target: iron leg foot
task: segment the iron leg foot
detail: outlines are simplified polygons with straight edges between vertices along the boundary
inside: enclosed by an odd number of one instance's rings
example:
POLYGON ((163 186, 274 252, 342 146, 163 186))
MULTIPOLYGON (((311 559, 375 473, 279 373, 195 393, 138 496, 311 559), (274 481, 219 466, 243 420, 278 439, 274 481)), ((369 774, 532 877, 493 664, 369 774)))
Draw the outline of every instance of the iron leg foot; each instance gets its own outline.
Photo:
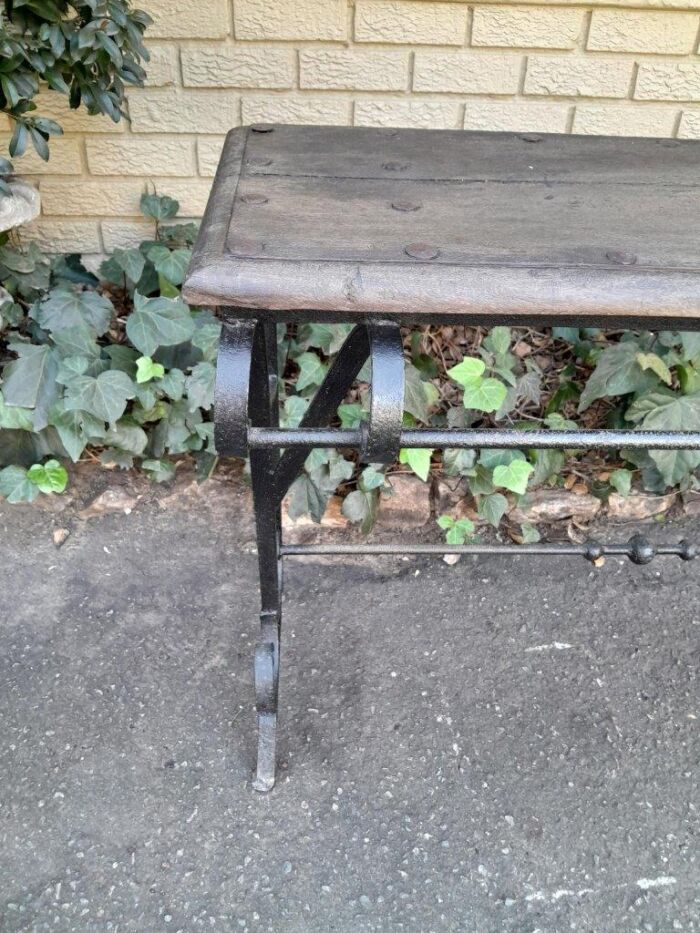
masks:
POLYGON ((258 750, 256 776, 253 785, 255 791, 268 792, 273 788, 275 783, 276 757, 276 736, 278 701, 279 671, 279 642, 276 623, 272 626, 264 623, 262 639, 255 649, 255 684, 258 719, 258 750))
POLYGON ((263 713, 258 715, 258 746, 257 769, 253 784, 253 789, 259 792, 269 792, 275 786, 275 753, 277 718, 276 714, 263 713))

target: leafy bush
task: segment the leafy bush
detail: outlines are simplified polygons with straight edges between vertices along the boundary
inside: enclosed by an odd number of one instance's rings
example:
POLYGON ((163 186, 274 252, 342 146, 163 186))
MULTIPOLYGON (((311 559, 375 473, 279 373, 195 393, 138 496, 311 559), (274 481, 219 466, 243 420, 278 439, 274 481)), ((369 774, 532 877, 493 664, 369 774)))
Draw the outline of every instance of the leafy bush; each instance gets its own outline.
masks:
MULTIPOLYGON (((671 332, 610 335, 591 329, 557 328, 547 333, 497 326, 488 333, 478 328, 449 328, 413 332, 407 336, 405 424, 440 427, 507 426, 525 430, 537 428, 574 429, 578 423, 586 427, 700 430, 700 334, 671 332), (428 349, 435 349, 445 364, 441 371, 428 349)), ((400 462, 426 482, 436 472, 465 481, 481 521, 497 528, 509 508, 536 487, 579 484, 603 500, 614 491, 628 496, 635 475, 646 490, 659 493, 670 487, 685 489, 695 487, 700 451, 626 451, 605 453, 552 450, 417 450, 401 450, 400 462)), ((373 464, 363 469, 351 485, 352 465, 335 451, 314 451, 307 460, 304 475, 292 486, 291 515, 309 512, 318 520, 339 482, 354 489, 343 500, 344 515, 368 531, 376 516, 381 495, 392 493, 385 468, 373 464)), ((283 417, 288 425, 297 425, 313 392, 321 382, 344 329, 322 325, 301 325, 284 336, 283 356, 290 360, 283 417)), ((368 384, 361 382, 337 413, 342 427, 355 427, 367 414, 368 384)), ((446 515, 437 521, 452 545, 473 537, 473 522, 446 515)), ((536 541, 538 529, 524 524, 517 538, 524 542, 536 541)))
POLYGON ((54 458, 79 460, 87 449, 97 449, 102 464, 129 467, 137 463, 157 482, 173 477, 175 466, 166 456, 187 453, 194 455, 200 476, 208 476, 214 466, 213 427, 210 418, 220 325, 210 312, 187 307, 178 295, 196 232, 195 225, 163 225, 177 214, 177 201, 145 194, 141 208, 154 222, 154 236, 136 249, 117 250, 101 267, 103 285, 82 266, 78 256, 61 257, 50 263, 34 245, 23 253, 11 248, 0 238, 0 278, 6 290, 4 303, 0 294, 0 468, 0 493, 15 502, 34 498, 37 491, 60 491, 54 458), (40 473, 39 465, 45 457, 52 457, 40 473))
MULTIPOLYGON (((146 75, 140 62, 149 58, 142 41, 143 33, 152 20, 145 12, 132 9, 129 0, 81 0, 75 3, 64 0, 4 0, 4 12, 0 10, 0 110, 8 115, 15 126, 8 149, 11 157, 21 157, 30 142, 43 160, 49 159, 48 137, 62 133, 60 125, 36 114, 37 107, 33 100, 42 85, 68 96, 72 108, 85 107, 90 114, 106 114, 116 123, 123 117, 125 85, 142 86, 146 75)), ((13 165, 0 157, 0 175, 10 174, 13 165)), ((9 192, 0 177, 0 196, 9 192)))
MULTIPOLYGON (((34 245, 22 253, 0 240, 0 329, 0 494, 15 502, 64 488, 65 478, 57 461, 89 457, 118 468, 137 465, 158 482, 174 475, 173 456, 192 454, 200 477, 208 477, 216 464, 211 416, 220 324, 209 311, 185 306, 179 295, 196 232, 195 225, 174 223, 179 205, 167 197, 144 195, 141 208, 154 224, 153 237, 136 248, 117 250, 101 267, 102 282, 85 270, 76 255, 48 261, 34 245)), ((596 330, 558 328, 544 333, 530 329, 425 328, 406 334, 405 424, 439 427, 500 426, 561 429, 600 426, 700 430, 700 334, 671 332, 606 335, 596 330)), ((497 527, 511 506, 538 486, 580 484, 603 500, 613 491, 628 495, 634 478, 648 491, 695 487, 700 451, 623 451, 619 454, 552 450, 421 450, 402 450, 399 468, 357 464, 355 456, 334 450, 313 450, 290 492, 289 509, 292 517, 309 514, 319 522, 331 496, 340 490, 345 516, 368 532, 376 518, 381 496, 390 494, 394 470, 412 471, 427 482, 438 472, 466 485, 481 522, 497 527)), ((300 324, 278 328, 278 346, 282 372, 281 424, 297 426, 349 330, 349 325, 300 324)), ((354 428, 367 416, 369 387, 366 367, 336 414, 341 427, 354 428)), ((443 516, 439 522, 452 544, 471 539, 476 530, 471 519, 443 516)), ((536 541, 537 529, 524 525, 518 539, 536 541)))

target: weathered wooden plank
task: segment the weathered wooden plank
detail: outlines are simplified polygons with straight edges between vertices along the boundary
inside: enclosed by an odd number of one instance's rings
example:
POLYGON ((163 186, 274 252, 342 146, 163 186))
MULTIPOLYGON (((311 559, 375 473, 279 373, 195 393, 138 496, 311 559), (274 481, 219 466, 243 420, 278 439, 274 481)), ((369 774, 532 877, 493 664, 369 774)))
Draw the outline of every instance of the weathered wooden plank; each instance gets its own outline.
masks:
POLYGON ((270 133, 251 133, 247 146, 245 172, 251 174, 357 178, 456 179, 505 181, 546 181, 552 185, 562 182, 575 182, 586 185, 612 182, 658 186, 685 184, 697 187, 700 183, 697 141, 539 134, 492 133, 438 130, 280 126, 270 133))
POLYGON ((410 262, 405 248, 419 242, 433 247, 435 264, 528 264, 534 266, 611 265, 610 254, 633 254, 636 266, 700 269, 699 236, 691 236, 700 215, 700 189, 666 188, 662 200, 666 206, 662 211, 658 191, 648 185, 630 191, 629 186, 608 184, 587 187, 516 182, 502 185, 480 182, 467 185, 394 180, 267 177, 242 179, 227 240, 227 250, 236 257, 365 262, 410 262))
POLYGON ((233 131, 229 136, 184 291, 189 301, 329 318, 385 315, 412 319, 467 316, 471 319, 603 320, 657 322, 675 326, 700 319, 700 142, 559 136, 545 136, 534 142, 521 135, 433 131, 402 131, 276 126, 269 132, 233 131))

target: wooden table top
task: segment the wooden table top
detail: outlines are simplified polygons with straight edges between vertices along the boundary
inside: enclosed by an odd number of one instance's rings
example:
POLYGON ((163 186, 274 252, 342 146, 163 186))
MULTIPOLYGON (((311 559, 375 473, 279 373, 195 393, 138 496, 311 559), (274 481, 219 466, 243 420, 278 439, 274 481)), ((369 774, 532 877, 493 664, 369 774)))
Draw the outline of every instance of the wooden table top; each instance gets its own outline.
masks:
POLYGON ((279 312, 279 318, 352 319, 375 316, 414 320, 517 320, 522 317, 544 321, 668 321, 670 326, 700 318, 700 141, 457 131, 265 125, 239 128, 229 133, 184 290, 189 302, 279 312))

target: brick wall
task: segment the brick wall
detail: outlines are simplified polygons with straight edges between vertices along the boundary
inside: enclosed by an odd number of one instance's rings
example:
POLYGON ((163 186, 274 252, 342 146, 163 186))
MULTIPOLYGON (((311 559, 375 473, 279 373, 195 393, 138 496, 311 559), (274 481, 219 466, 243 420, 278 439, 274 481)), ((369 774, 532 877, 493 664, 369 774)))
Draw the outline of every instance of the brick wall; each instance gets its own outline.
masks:
POLYGON ((152 54, 148 88, 131 92, 129 126, 68 111, 59 96, 51 93, 40 102, 46 113, 61 120, 67 134, 54 142, 48 167, 30 155, 19 162, 22 172, 36 174, 43 198, 43 216, 29 232, 48 248, 99 254, 141 238, 146 228, 138 219, 139 196, 147 184, 180 200, 184 217, 202 214, 225 132, 237 124, 264 121, 669 136, 700 138, 700 0, 594 0, 584 4, 569 0, 541 0, 533 5, 410 0, 140 0, 157 20, 148 37, 152 54))

